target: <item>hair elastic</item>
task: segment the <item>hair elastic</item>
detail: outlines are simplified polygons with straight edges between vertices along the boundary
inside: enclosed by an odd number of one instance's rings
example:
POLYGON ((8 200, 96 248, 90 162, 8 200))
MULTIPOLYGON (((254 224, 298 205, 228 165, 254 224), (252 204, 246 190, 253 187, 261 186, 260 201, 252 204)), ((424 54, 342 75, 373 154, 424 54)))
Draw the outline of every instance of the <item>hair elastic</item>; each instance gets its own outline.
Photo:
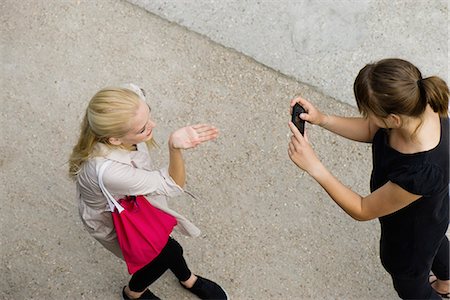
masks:
POLYGON ((426 101, 425 89, 423 83, 423 78, 421 78, 416 81, 416 82, 419 89, 420 96, 421 100, 426 102, 427 100, 426 101))

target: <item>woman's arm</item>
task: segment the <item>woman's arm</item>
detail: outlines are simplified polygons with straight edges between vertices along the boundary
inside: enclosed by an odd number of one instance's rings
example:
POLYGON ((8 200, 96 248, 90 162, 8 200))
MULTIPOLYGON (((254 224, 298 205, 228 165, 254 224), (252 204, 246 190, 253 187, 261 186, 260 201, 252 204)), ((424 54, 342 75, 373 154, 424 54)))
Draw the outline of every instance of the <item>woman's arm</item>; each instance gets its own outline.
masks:
POLYGON ((304 120, 312 124, 318 125, 332 132, 351 140, 362 142, 371 142, 378 128, 376 125, 372 124, 367 118, 355 117, 341 117, 324 114, 317 109, 308 101, 300 97, 291 100, 291 107, 298 103, 304 107, 307 113, 302 114, 300 117, 304 120))
POLYGON ((169 139, 169 174, 180 187, 184 187, 185 183, 185 166, 183 157, 181 151, 183 149, 188 149, 193 148, 204 142, 214 139, 218 136, 218 130, 213 126, 205 124, 196 124, 198 125, 189 126, 179 129, 172 133, 169 139))
POLYGON ((169 174, 172 178, 179 186, 183 188, 185 184, 185 167, 184 160, 182 154, 181 149, 177 148, 175 148, 169 144, 169 165, 168 170, 169 174))
MULTIPOLYGON (((192 148, 202 143, 213 139, 218 136, 218 131, 214 126, 200 124, 186 127, 177 130, 170 135, 168 144, 169 148, 169 167, 158 170, 151 171, 135 167, 125 163, 114 162, 110 167, 106 169, 103 179, 106 187, 112 194, 119 195, 145 195, 150 194, 165 195, 170 197, 180 194, 185 184, 185 177, 186 177, 184 160, 182 154, 182 150, 192 148)), ((92 170, 95 172, 95 166, 92 170)), ((93 176, 97 176, 94 172, 93 176)))
POLYGON ((324 189, 335 202, 350 216, 356 220, 361 221, 366 221, 393 213, 405 207, 421 197, 420 195, 411 194, 396 184, 390 181, 364 198, 339 182, 323 165, 314 172, 310 174, 324 189))
POLYGON ((322 123, 318 125, 334 133, 351 140, 360 142, 364 142, 368 143, 372 141, 375 134, 378 129, 379 128, 370 123, 369 119, 365 118, 357 117, 342 117, 331 115, 325 115, 322 123))
POLYGON ((293 134, 289 147, 288 152, 291 159, 297 166, 310 174, 324 189, 337 204, 349 215, 353 218, 360 221, 369 220, 392 213, 408 205, 421 197, 420 195, 411 194, 399 186, 391 182, 387 183, 366 197, 361 196, 344 185, 331 174, 318 159, 306 138, 303 137, 291 121, 289 125, 293 134))
MULTIPOLYGON (((104 183, 109 192, 114 195, 165 195, 169 197, 177 196, 183 192, 182 188, 173 180, 169 173, 168 168, 162 168, 158 170, 149 170, 138 168, 128 164, 113 161, 110 167, 107 168, 103 177, 104 183)), ((143 162, 139 162, 141 165, 143 162)))

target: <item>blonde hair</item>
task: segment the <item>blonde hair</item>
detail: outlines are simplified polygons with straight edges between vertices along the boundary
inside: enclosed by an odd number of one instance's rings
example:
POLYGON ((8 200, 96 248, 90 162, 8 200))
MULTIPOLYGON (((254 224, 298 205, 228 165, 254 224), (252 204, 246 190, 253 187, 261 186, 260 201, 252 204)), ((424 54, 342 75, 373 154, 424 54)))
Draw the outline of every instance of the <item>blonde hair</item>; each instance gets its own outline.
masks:
MULTIPOLYGON (((74 147, 71 155, 69 159, 69 176, 74 179, 78 173, 83 163, 95 155, 93 152, 94 148, 97 143, 103 143, 112 148, 124 148, 124 146, 115 146, 109 143, 109 138, 114 137, 119 138, 124 136, 130 131, 130 120, 135 116, 139 106, 140 101, 145 99, 143 92, 138 91, 134 91, 136 86, 129 86, 132 88, 105 88, 96 93, 90 101, 87 108, 82 122, 80 135, 77 143, 74 147)), ((150 139, 149 144, 154 146, 154 141, 150 139)))

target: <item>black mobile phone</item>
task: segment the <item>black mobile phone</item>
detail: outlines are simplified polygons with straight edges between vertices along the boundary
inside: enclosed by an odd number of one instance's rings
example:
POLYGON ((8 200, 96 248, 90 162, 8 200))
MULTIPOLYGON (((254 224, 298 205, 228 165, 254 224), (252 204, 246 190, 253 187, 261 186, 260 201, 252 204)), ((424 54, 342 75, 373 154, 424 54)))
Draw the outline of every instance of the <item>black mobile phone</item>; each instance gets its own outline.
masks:
POLYGON ((302 135, 304 135, 305 123, 305 121, 300 118, 300 114, 306 112, 304 108, 300 105, 297 103, 296 103, 293 108, 292 113, 292 121, 294 124, 298 129, 302 135))

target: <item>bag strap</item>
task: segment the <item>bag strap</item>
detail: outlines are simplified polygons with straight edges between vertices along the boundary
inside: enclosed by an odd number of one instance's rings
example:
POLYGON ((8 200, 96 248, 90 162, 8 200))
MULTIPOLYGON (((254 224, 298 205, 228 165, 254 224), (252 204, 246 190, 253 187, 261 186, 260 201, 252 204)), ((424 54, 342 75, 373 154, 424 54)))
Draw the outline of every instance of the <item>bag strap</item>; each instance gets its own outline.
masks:
POLYGON ((117 201, 109 192, 104 185, 103 180, 103 176, 105 169, 113 162, 110 160, 106 160, 104 163, 103 162, 99 168, 99 164, 97 164, 96 171, 97 171, 98 179, 98 183, 102 192, 105 196, 107 199, 109 207, 112 213, 114 210, 116 207, 119 213, 120 214, 124 209, 117 201))

